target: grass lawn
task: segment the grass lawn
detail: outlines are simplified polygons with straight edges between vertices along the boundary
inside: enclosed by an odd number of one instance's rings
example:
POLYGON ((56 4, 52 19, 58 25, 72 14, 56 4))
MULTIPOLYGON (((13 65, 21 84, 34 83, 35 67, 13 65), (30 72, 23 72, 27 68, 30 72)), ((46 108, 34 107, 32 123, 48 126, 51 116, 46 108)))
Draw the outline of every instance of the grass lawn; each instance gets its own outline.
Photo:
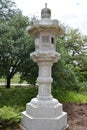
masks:
MULTIPOLYGON (((11 83, 19 83, 20 79, 20 74, 18 72, 17 75, 16 73, 12 79, 11 78, 11 83)), ((5 83, 6 82, 5 78, 0 78, 0 83, 5 83)), ((28 83, 25 81, 23 81, 23 83, 28 83)))
MULTIPOLYGON (((37 87, 21 87, 23 88, 19 87, 21 88, 17 87, 19 88, 15 87, 11 87, 11 89, 6 89, 3 87, 1 88, 0 89, 0 107, 7 106, 18 107, 20 109, 21 107, 24 108, 27 102, 28 102, 34 97, 37 95, 38 91, 37 87)), ((57 90, 59 89, 52 89, 52 93, 53 97, 57 99, 61 102, 63 103, 65 102, 66 104, 66 102, 70 103, 74 102, 72 103, 87 103, 87 95, 86 95, 72 91, 68 91, 63 89, 57 90)))
MULTIPOLYGON (((34 97, 36 97, 36 96, 38 92, 38 91, 37 87, 30 87, 14 88, 13 87, 10 89, 0 88, 0 125, 1 123, 0 127, 3 127, 5 130, 8 126, 9 127, 14 124, 19 124, 19 123, 21 119, 20 113, 25 110, 26 104, 27 103, 34 97)), ((81 94, 71 91, 64 90, 62 89, 63 90, 52 89, 52 94, 54 97, 55 98, 59 100, 59 102, 66 103, 87 103, 87 95, 81 94)))

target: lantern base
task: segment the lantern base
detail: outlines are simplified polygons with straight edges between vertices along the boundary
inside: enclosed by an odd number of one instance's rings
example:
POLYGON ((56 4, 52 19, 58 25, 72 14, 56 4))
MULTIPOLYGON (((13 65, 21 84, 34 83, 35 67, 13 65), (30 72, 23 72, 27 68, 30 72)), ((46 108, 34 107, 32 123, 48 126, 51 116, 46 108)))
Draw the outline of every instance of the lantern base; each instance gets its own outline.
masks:
POLYGON ((56 99, 52 98, 52 100, 44 101, 40 101, 36 98, 34 98, 32 102, 32 99, 30 103, 27 103, 26 107, 26 111, 22 112, 22 121, 21 123, 24 129, 27 130, 63 130, 67 125, 67 113, 63 112, 62 109, 62 104, 59 103, 56 99), (33 101, 33 105, 32 103, 33 101), (34 103, 35 101, 35 105, 34 103))
MULTIPOLYGON (((61 130, 68 130, 69 126, 67 123, 67 126, 63 129, 61 130)), ((21 125, 20 124, 20 129, 23 130, 28 130, 26 129, 21 125)))
POLYGON ((28 117, 30 116, 25 113, 27 112, 23 112, 22 115, 23 119, 22 120, 22 126, 23 126, 25 130, 63 130, 66 126, 67 125, 66 118, 66 114, 64 111, 61 116, 54 118, 47 118, 49 119, 45 118, 40 118, 28 117))

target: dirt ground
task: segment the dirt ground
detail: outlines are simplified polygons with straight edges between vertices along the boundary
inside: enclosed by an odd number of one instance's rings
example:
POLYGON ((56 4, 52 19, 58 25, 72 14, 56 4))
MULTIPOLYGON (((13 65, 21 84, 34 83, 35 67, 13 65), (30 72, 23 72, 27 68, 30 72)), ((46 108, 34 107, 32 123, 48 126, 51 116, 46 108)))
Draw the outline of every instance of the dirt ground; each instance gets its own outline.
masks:
MULTIPOLYGON (((68 120, 69 128, 68 126, 67 130, 87 130, 87 103, 85 104, 76 104, 72 103, 74 104, 70 103, 65 103, 67 104, 63 104, 64 111, 68 113, 68 120)), ((10 130, 22 130, 19 128, 13 128, 10 130)))
POLYGON ((62 105, 64 106, 64 112, 65 110, 68 114, 68 120, 69 128, 66 130, 87 130, 87 103, 85 104, 66 104, 62 105))

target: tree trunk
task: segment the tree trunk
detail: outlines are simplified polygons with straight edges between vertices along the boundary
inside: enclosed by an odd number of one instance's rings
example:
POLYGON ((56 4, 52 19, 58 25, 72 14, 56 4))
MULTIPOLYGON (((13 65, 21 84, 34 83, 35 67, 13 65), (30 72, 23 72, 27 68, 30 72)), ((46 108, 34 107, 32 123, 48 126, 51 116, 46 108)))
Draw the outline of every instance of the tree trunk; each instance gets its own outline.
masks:
POLYGON ((7 81, 6 88, 9 89, 10 88, 10 84, 11 80, 10 76, 7 76, 7 81))

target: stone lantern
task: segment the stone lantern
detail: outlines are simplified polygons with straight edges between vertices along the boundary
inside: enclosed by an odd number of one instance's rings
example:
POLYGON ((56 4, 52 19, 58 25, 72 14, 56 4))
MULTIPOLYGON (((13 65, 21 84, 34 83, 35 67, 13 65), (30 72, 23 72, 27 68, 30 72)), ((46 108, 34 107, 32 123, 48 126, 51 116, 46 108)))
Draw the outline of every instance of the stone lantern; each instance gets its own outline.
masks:
POLYGON ((53 98, 53 97, 51 94, 51 84, 53 80, 51 76, 51 70, 53 63, 57 62, 60 58, 60 54, 57 52, 56 51, 55 43, 56 37, 63 35, 63 31, 61 27, 58 25, 58 21, 56 20, 51 20, 51 10, 47 8, 47 4, 45 4, 45 8, 41 10, 41 20, 38 20, 34 21, 33 26, 27 28, 29 34, 33 36, 35 39, 35 52, 32 52, 30 55, 31 59, 38 64, 39 68, 38 79, 37 77, 38 87, 38 93, 37 97, 32 99, 29 103, 26 104, 26 111, 22 112, 22 128, 26 129, 27 130, 62 130, 66 128, 67 124, 67 113, 63 112, 62 109, 62 104, 59 103, 57 99, 53 98))

